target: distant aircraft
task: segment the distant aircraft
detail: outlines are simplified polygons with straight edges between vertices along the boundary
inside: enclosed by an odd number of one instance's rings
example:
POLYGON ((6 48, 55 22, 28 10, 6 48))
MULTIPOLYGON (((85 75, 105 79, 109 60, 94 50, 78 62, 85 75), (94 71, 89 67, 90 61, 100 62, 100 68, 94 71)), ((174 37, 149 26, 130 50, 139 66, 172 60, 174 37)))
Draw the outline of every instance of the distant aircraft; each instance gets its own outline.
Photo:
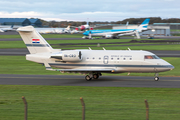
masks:
MULTIPOLYGON (((90 27, 89 23, 88 21, 86 25, 82 25, 78 27, 75 27, 75 30, 79 31, 80 29, 81 31, 88 30, 93 30, 93 27, 90 27)), ((73 26, 72 25, 72 27, 73 27, 73 26)))
POLYGON ((17 30, 22 38, 30 53, 26 55, 26 60, 27 60, 42 64, 46 67, 46 70, 58 71, 63 72, 77 72, 86 75, 85 79, 88 81, 92 79, 98 79, 102 74, 103 73, 122 73, 126 72, 131 73, 139 73, 137 72, 144 73, 155 73, 155 77, 154 80, 157 81, 159 80, 158 75, 159 71, 160 72, 168 71, 174 69, 174 66, 173 66, 169 63, 161 59, 151 52, 138 50, 103 50, 93 50, 89 49, 85 50, 69 50, 53 49, 39 33, 31 26, 25 26, 27 27, 22 27, 17 29, 17 30), (54 67, 58 69, 55 69, 50 67, 54 67))
POLYGON ((14 30, 13 27, 15 25, 13 25, 9 28, 6 27, 0 28, 0 32, 13 31, 14 30))
MULTIPOLYGON (((145 19, 144 21, 138 28, 134 29, 120 29, 104 30, 89 30, 84 32, 83 35, 85 35, 83 38, 91 39, 93 37, 97 37, 112 38, 118 38, 120 36, 128 35, 132 35, 136 34, 137 38, 140 38, 139 33, 140 32, 145 31, 143 30, 147 30, 147 29, 150 19, 145 19)), ((127 22, 126 27, 128 24, 127 22)))
POLYGON ((68 28, 35 28, 36 30, 37 31, 42 34, 53 33, 71 33, 70 26, 66 27, 68 28))

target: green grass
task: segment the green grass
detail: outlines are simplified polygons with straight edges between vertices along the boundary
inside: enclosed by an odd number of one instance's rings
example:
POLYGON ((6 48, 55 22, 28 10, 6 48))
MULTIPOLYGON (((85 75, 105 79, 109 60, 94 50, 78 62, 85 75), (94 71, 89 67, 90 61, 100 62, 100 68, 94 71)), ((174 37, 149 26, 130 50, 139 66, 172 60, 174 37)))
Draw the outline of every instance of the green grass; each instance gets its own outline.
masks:
POLYGON ((81 34, 43 34, 41 35, 45 38, 81 38, 84 36, 81 34))
POLYGON ((21 38, 19 34, 17 35, 0 35, 0 39, 5 38, 5 39, 12 38, 21 38))
POLYGON ((179 94, 180 89, 172 88, 134 88, 112 87, 90 87, 52 86, 45 86, 11 85, 0 85, 0 120, 17 120, 24 119, 24 105, 21 96, 25 96, 27 100, 28 104, 28 119, 39 120, 61 120, 59 119, 68 120, 80 120, 82 115, 82 109, 81 104, 79 98, 83 97, 85 102, 86 108, 86 119, 89 120, 145 120, 146 112, 145 106, 144 99, 148 100, 150 110, 149 117, 153 120, 179 120, 180 116, 180 98, 179 94))
MULTIPOLYGON (((45 38, 82 38, 83 35, 81 34, 43 34, 41 35, 45 38)), ((15 35, 0 35, 0 39, 5 38, 5 39, 8 38, 6 39, 11 38, 21 38, 19 34, 15 35)))
MULTIPOLYGON (((52 46, 52 47, 57 48, 61 48, 61 46, 57 44, 70 43, 86 43, 86 45, 80 45, 79 44, 77 48, 76 46, 78 45, 65 46, 63 46, 63 49, 87 49, 87 47, 82 47, 85 46, 95 46, 91 48, 95 50, 99 50, 103 47, 105 46, 107 50, 126 50, 128 47, 132 49, 133 50, 180 50, 180 44, 176 43, 177 44, 168 44, 167 42, 167 45, 160 45, 142 46, 130 46, 133 45, 139 44, 141 45, 145 45, 148 43, 135 43, 117 44, 102 44, 101 46, 101 43, 107 43, 112 42, 110 43, 117 42, 128 42, 131 40, 129 39, 125 39, 121 41, 120 41, 116 39, 102 39, 100 40, 95 41, 93 40, 48 40, 48 43, 53 45, 52 46), (99 43, 101 47, 97 47, 97 45, 87 45, 90 43, 99 43), (130 45, 128 46, 111 46, 113 45, 130 45)), ((26 47, 23 41, 0 41, 0 49, 18 48, 26 48, 26 47)))
MULTIPOLYGON (((90 46, 92 45, 85 45, 88 46, 88 47, 82 47, 84 46, 79 47, 71 46, 72 47, 67 46, 63 46, 63 49, 88 49, 89 46, 90 47, 92 48, 90 49, 95 50, 102 50, 102 47, 105 47, 106 50, 127 50, 129 48, 132 50, 180 50, 180 45, 178 44, 173 44, 167 45, 169 44, 165 45, 152 45, 136 46, 131 46, 131 44, 128 46, 128 44, 126 44, 127 46, 113 46, 109 45, 111 46, 104 45, 100 45, 100 47, 97 47, 97 45, 92 47, 90 46)), ((53 45, 54 48, 61 48, 61 46, 57 45, 53 45)))
MULTIPOLYGON (((25 56, 0 56, 0 66, 1 64, 0 70, 0 74, 31 74, 48 75, 78 75, 80 74, 63 73, 62 73, 55 71, 51 71, 45 70, 45 67, 40 64, 35 63, 30 61, 25 60, 25 56)), ((169 58, 162 58, 172 64, 175 68, 174 70, 160 73, 160 76, 180 76, 179 74, 180 68, 180 63, 179 65, 180 58, 173 58, 167 57, 169 58)), ((129 75, 134 76, 154 76, 154 73, 132 73, 129 75)), ((124 74, 102 74, 105 75, 127 75, 127 73, 122 73, 124 74)))
POLYGON ((26 48, 26 46, 23 41, 0 41, 0 49, 8 49, 11 48, 9 49, 14 48, 26 48))

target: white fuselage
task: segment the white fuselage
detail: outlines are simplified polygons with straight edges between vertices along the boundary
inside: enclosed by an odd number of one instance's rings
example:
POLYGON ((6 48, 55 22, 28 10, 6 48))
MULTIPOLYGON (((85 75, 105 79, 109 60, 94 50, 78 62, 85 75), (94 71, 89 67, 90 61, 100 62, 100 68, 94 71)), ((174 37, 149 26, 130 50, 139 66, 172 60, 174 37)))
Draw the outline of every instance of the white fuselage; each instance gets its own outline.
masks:
MULTIPOLYGON (((40 63, 45 63, 41 60, 46 60, 52 68, 53 67, 54 67, 62 69, 111 69, 115 70, 113 72, 121 73, 124 72, 152 72, 156 73, 170 70, 174 68, 172 65, 156 56, 158 58, 152 59, 146 59, 145 56, 155 56, 153 53, 145 51, 125 50, 70 50, 69 52, 73 54, 73 51, 81 51, 82 57, 81 61, 73 61, 69 62, 57 59, 58 58, 51 58, 52 54, 54 54, 59 55, 63 53, 63 51, 56 52, 47 54, 48 53, 42 54, 44 53, 34 54, 30 54, 26 56, 26 59, 32 61, 40 63)), ((67 59, 71 60, 72 58, 73 57, 66 55, 67 59)))

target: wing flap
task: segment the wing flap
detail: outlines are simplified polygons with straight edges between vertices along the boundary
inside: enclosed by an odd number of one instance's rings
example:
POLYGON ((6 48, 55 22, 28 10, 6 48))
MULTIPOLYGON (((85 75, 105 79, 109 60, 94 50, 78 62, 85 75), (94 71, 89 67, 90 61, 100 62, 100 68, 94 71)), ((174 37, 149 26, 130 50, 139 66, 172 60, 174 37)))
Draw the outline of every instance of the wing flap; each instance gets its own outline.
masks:
POLYGON ((115 72, 115 70, 113 69, 47 69, 45 70, 50 70, 64 72, 115 72))

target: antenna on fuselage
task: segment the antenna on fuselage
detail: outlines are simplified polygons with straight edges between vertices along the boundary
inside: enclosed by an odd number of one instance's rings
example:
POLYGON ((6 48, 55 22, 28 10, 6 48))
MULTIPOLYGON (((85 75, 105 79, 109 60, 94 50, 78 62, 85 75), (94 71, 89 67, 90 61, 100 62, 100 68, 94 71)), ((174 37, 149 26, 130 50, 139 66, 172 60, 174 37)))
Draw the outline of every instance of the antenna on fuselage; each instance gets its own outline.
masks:
POLYGON ((89 46, 89 50, 93 50, 90 48, 89 46))
POLYGON ((103 50, 107 50, 104 48, 103 46, 103 50))
POLYGON ((132 51, 130 50, 132 49, 128 48, 129 51, 132 51))

